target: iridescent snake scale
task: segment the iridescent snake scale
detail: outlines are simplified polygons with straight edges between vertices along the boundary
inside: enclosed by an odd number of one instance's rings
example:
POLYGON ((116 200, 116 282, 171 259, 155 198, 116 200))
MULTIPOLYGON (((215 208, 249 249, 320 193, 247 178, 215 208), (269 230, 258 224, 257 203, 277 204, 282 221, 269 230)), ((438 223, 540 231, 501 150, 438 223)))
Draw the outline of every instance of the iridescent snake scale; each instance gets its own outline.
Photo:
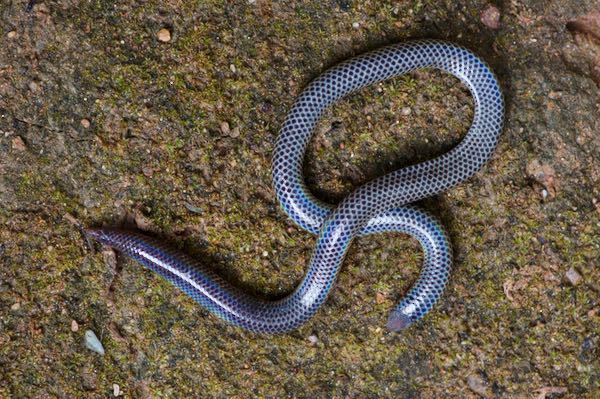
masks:
POLYGON ((441 41, 427 40, 408 42, 381 48, 346 61, 328 70, 310 83, 294 103, 279 134, 275 149, 272 174, 277 197, 283 209, 300 227, 319 235, 305 277, 296 289, 285 298, 274 301, 258 299, 231 285, 205 265, 162 244, 159 240, 136 233, 111 229, 88 229, 87 234, 99 241, 118 250, 158 273, 186 293, 212 313, 233 324, 254 332, 267 333, 282 333, 296 328, 313 316, 324 302, 335 280, 352 239, 357 236, 394 231, 407 233, 419 240, 424 251, 424 266, 416 283, 390 314, 387 325, 390 330, 400 330, 423 317, 439 299, 448 280, 451 263, 451 250, 446 234, 438 221, 426 212, 409 204, 433 195, 464 181, 478 171, 490 157, 497 143, 503 125, 504 105, 500 87, 490 68, 475 55, 461 46, 441 41), (373 83, 404 74, 419 68, 438 68, 459 78, 470 89, 475 105, 473 122, 464 139, 452 150, 436 158, 400 169, 375 179, 357 189, 335 207, 316 199, 307 189, 302 174, 302 165, 307 147, 319 119, 325 109, 344 96, 373 83))

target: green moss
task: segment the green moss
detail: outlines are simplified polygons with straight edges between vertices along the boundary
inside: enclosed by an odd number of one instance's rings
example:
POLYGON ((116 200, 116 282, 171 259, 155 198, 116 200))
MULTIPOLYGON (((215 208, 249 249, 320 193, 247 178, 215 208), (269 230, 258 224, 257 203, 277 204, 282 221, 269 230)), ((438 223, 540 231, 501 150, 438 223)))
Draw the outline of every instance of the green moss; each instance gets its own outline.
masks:
MULTIPOLYGON (((457 6, 448 1, 350 2, 349 11, 336 3, 304 2, 289 5, 272 2, 193 1, 130 3, 85 2, 76 8, 49 8, 51 24, 39 16, 27 35, 33 44, 48 41, 41 53, 22 40, 18 52, 10 42, 0 50, 10 75, 35 61, 38 75, 16 74, 8 80, 16 85, 7 114, 29 115, 36 125, 0 121, 0 130, 26 138, 27 151, 16 153, 1 141, 3 186, 0 214, 0 302, 5 309, 0 330, 1 381, 0 397, 58 396, 107 397, 117 382, 127 397, 136 397, 136 387, 145 384, 155 397, 297 397, 468 397, 464 378, 475 363, 498 397, 527 395, 545 385, 566 386, 570 395, 591 398, 598 390, 593 352, 598 319, 591 314, 596 303, 598 215, 590 207, 594 183, 579 164, 563 165, 557 155, 586 160, 596 147, 590 139, 587 153, 570 144, 581 126, 595 126, 595 104, 578 85, 583 80, 554 59, 553 44, 568 52, 567 37, 548 23, 526 23, 527 3, 503 13, 501 30, 484 29, 479 15, 486 2, 474 1, 457 6), (401 235, 365 237, 354 242, 326 305, 313 319, 293 333, 274 337, 250 335, 219 321, 160 278, 120 256, 118 270, 105 263, 102 252, 92 252, 76 228, 62 217, 68 212, 84 225, 117 224, 134 213, 143 213, 151 228, 249 289, 276 297, 291 291, 304 273, 316 240, 293 226, 263 191, 270 186, 270 160, 276 135, 295 94, 327 65, 368 48, 426 33, 466 43, 498 68, 510 102, 506 130, 492 161, 475 178, 425 203, 449 229, 456 256, 450 282, 443 299, 425 319, 404 333, 390 334, 383 329, 388 312, 417 278, 423 256, 416 243, 401 235), (535 158, 554 164, 560 195, 541 202, 525 177, 523 161, 535 158), (549 89, 579 101, 561 103, 561 114, 548 119, 543 114, 549 89), (108 353, 102 358, 84 348, 82 334, 89 327, 98 334, 108 353), (575 266, 585 281, 575 287, 563 281, 564 271, 575 266), (526 284, 509 299, 503 284, 523 278, 526 284), (33 78, 45 80, 43 97, 25 89, 33 78), (155 33, 164 26, 173 32, 170 43, 159 43, 155 33), (235 139, 219 132, 223 120, 241 132, 235 139), (86 391, 82 383, 84 369, 95 378, 96 389, 86 391), (182 204, 188 201, 204 211, 199 215, 188 211, 182 204), (85 117, 93 124, 85 130, 77 122, 85 117), (79 332, 70 331, 71 319, 79 323, 79 332), (319 337, 315 346, 308 341, 310 334, 319 337), (51 134, 36 124, 53 126, 51 134), (76 82, 74 92, 64 82, 76 82), (61 26, 58 36, 50 28, 61 26)), ((472 102, 453 78, 429 71, 400 77, 347 98, 325 115, 307 159, 306 176, 320 198, 338 200, 362 183, 400 165, 411 164, 448 150, 465 134, 472 117, 472 102)), ((4 7, 18 31, 32 22, 4 7)))

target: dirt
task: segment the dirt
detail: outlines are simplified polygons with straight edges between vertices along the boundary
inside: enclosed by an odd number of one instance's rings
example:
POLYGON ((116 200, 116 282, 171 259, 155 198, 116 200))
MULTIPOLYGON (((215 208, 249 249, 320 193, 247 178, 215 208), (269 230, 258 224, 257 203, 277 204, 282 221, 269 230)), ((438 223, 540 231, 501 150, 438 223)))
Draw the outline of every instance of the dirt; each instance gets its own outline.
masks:
MULTIPOLYGON (((590 0, 510 1, 268 1, 147 1, 53 0, 32 2, 15 0, 0 2, 0 398, 107 398, 117 393, 127 398, 376 398, 600 398, 600 326, 597 306, 600 295, 600 98, 597 83, 600 48, 597 38, 598 3, 590 0), (416 240, 400 234, 355 239, 333 292, 317 315, 294 333, 272 337, 247 333, 220 321, 153 273, 84 239, 80 227, 125 224, 151 233, 202 259, 248 290, 276 298, 292 290, 302 277, 316 239, 295 227, 277 205, 270 181, 270 162, 276 135, 296 95, 328 66, 369 49, 413 38, 440 38, 460 43, 480 54, 496 72, 507 100, 506 127, 492 160, 471 180, 420 204, 442 219, 452 238, 455 263, 448 288, 439 304, 420 322, 400 334, 385 331, 386 315, 417 278, 423 257, 416 240), (84 347, 85 330, 94 331, 105 349, 104 357, 84 347)), ((435 71, 420 71, 364 90, 342 101, 326 114, 311 145, 305 170, 310 188, 322 199, 335 203, 368 180, 402 166, 443 154, 459 142, 467 131, 473 114, 473 99, 457 79, 435 71)))

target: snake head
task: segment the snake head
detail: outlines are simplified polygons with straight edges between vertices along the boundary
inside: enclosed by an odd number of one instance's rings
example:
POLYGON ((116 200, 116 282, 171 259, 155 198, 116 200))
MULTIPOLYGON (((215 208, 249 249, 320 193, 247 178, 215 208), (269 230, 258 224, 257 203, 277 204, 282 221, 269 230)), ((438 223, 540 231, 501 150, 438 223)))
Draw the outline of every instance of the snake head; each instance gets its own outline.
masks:
POLYGON ((101 229, 94 229, 90 228, 88 229, 84 229, 84 232, 86 236, 95 240, 101 243, 106 243, 107 240, 108 242, 108 237, 106 237, 105 230, 101 229))
POLYGON ((95 228, 88 228, 83 230, 87 237, 92 239, 104 245, 109 246, 121 251, 123 250, 122 246, 124 233, 123 231, 117 229, 95 228))

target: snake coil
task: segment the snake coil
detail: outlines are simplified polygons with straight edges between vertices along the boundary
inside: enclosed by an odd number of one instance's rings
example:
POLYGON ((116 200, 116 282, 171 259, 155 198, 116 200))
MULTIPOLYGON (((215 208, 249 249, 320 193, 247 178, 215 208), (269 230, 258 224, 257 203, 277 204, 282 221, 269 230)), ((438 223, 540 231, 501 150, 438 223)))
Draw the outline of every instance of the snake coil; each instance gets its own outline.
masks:
POLYGON ((439 299, 448 280, 451 263, 451 250, 446 233, 434 216, 409 204, 445 190, 467 179, 479 170, 490 157, 497 143, 503 125, 504 105, 499 85, 490 68, 469 50, 455 44, 432 40, 424 40, 392 45, 355 57, 330 69, 310 83, 295 102, 285 121, 277 140, 273 162, 273 179, 277 197, 283 209, 301 228, 319 236, 306 275, 294 292, 277 302, 258 299, 229 284, 208 267, 167 247, 158 240, 135 233, 112 229, 88 229, 87 235, 120 251, 161 275, 214 314, 231 323, 251 331, 265 333, 282 333, 296 328, 313 316, 324 302, 335 280, 352 239, 357 236, 392 231, 404 232, 418 239, 424 251, 424 266, 418 280, 389 316, 387 327, 395 331, 405 328, 424 316, 439 299), (365 86, 421 68, 437 68, 456 76, 468 87, 474 99, 475 107, 472 125, 461 143, 442 156, 397 170, 373 180, 357 189, 335 207, 318 200, 307 190, 302 174, 302 165, 307 147, 319 119, 325 109, 342 97, 365 86))

